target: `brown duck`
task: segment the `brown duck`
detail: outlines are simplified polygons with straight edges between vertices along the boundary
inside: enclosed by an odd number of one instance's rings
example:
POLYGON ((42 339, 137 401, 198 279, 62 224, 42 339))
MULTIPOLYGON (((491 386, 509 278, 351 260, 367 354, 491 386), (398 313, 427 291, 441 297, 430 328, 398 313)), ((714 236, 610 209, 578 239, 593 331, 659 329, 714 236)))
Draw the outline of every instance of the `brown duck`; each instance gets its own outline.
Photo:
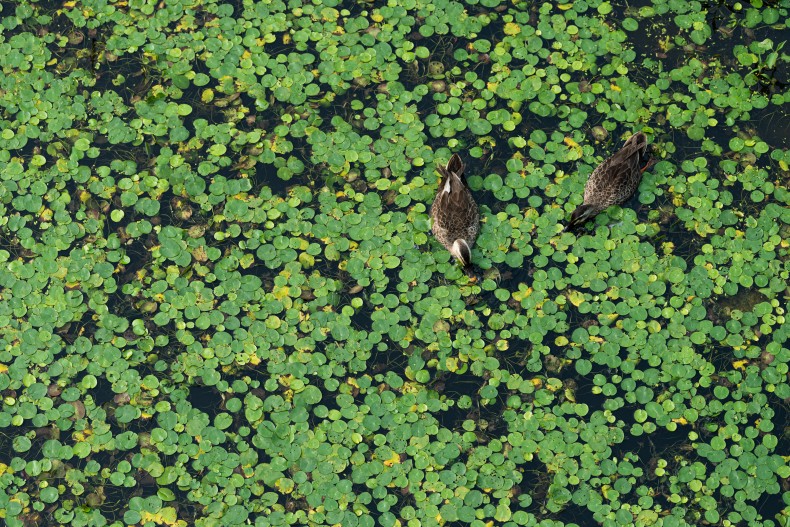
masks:
POLYGON ((587 221, 592 219, 599 213, 612 205, 621 204, 630 198, 638 188, 644 172, 651 164, 647 151, 647 139, 644 133, 638 132, 629 138, 621 149, 598 166, 589 177, 585 186, 583 203, 573 212, 565 230, 573 230, 581 226, 587 221))
POLYGON ((465 166, 457 154, 453 154, 446 166, 437 166, 438 171, 442 177, 436 197, 431 208, 432 231, 437 240, 460 262, 468 276, 473 277, 474 273, 471 261, 471 251, 479 230, 479 217, 478 208, 469 188, 464 175, 465 166))

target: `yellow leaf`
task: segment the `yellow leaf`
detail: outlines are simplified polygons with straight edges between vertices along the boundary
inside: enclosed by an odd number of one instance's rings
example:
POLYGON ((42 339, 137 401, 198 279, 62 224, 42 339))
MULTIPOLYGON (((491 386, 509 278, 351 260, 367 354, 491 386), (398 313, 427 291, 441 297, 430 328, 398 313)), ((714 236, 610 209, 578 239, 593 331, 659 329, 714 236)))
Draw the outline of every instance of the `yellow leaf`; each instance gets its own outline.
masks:
POLYGON ((447 371, 454 372, 458 371, 458 359, 455 357, 449 357, 445 360, 445 364, 447 371))
POLYGON ((294 483, 292 480, 285 478, 280 478, 275 481, 275 487, 281 492, 285 494, 289 494, 293 492, 294 488, 294 483))
POLYGON ((394 452, 393 453, 392 457, 382 462, 386 466, 391 467, 395 464, 399 464, 401 462, 400 459, 400 455, 394 452))
POLYGON ((147 523, 149 522, 160 525, 168 525, 172 526, 181 525, 183 523, 177 520, 177 514, 174 507, 164 507, 155 512, 143 511, 140 512, 141 518, 141 523, 147 523))
POLYGON ((274 296, 277 300, 282 300, 289 297, 289 287, 275 287, 274 292, 273 290, 274 296))
POLYGON ((678 424, 685 425, 689 424, 688 423, 688 422, 685 418, 681 417, 679 418, 673 418, 672 421, 678 424))
POLYGON ((511 22, 509 22, 505 24, 504 29, 504 33, 511 36, 519 34, 521 32, 521 28, 518 24, 511 22))
POLYGON ((622 91, 620 87, 612 83, 610 83, 610 89, 614 91, 620 92, 622 91))
POLYGON ((584 294, 578 291, 572 291, 568 297, 569 301, 576 307, 577 307, 582 303, 584 302, 584 294))
POLYGON ((733 368, 743 370, 745 370, 745 366, 750 362, 746 359, 745 359, 737 361, 733 362, 733 368))

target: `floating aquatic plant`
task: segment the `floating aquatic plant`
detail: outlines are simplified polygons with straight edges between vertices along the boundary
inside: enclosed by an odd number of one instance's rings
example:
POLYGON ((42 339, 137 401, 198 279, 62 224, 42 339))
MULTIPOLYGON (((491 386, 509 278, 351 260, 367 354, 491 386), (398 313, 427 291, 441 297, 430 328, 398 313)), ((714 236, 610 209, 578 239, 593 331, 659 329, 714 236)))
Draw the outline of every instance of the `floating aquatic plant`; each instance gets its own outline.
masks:
POLYGON ((41 524, 316 525, 574 524, 585 517, 610 525, 783 525, 788 515, 784 400, 789 397, 786 295, 790 273, 787 110, 786 2, 709 5, 669 0, 635 8, 599 0, 552 4, 410 0, 399 4, 207 2, 66 2, 56 8, 29 1, 2 4, 0 130, 0 392, 0 517, 10 527, 41 524), (437 184, 433 166, 456 151, 464 157, 482 219, 475 257, 484 272, 479 283, 468 283, 447 254, 430 246, 428 212, 437 184), (583 237, 559 232, 572 200, 601 159, 639 129, 650 135, 656 161, 631 203, 611 210, 583 237))

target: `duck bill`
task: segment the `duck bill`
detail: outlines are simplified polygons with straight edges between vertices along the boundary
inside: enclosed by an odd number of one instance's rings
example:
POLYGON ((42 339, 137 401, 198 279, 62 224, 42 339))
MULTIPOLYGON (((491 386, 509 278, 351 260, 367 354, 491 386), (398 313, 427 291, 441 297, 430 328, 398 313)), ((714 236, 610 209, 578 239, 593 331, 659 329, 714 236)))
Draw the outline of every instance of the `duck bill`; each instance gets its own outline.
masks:
POLYGON ((467 277, 469 278, 470 282, 476 282, 480 281, 480 276, 475 268, 472 264, 464 265, 459 261, 462 265, 463 270, 467 277))
POLYGON ((459 262, 464 268, 471 266, 471 248, 467 242, 463 239, 456 239, 453 244, 450 251, 451 253, 459 262))
POLYGON ((571 217, 562 232, 572 232, 581 227, 594 216, 594 211, 592 207, 588 205, 581 205, 572 213, 571 217))
POLYGON ((639 170, 643 174, 652 167, 656 164, 657 164, 658 160, 651 156, 647 156, 643 161, 645 163, 644 167, 639 170))

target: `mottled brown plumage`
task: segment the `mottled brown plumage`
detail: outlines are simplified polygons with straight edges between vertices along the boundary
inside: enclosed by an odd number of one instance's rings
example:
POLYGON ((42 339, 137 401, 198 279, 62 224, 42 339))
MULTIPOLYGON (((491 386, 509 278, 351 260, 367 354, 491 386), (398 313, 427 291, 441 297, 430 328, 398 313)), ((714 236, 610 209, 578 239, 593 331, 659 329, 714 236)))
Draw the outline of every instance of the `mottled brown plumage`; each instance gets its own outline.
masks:
POLYGON ((644 133, 638 132, 629 138, 622 148, 598 166, 589 177, 585 187, 583 204, 574 211, 565 229, 572 230, 583 225, 587 221, 594 218, 598 213, 611 206, 621 204, 630 198, 637 189, 641 181, 643 173, 650 165, 647 153, 647 139, 644 133))
POLYGON ((432 230, 435 237, 458 260, 468 274, 473 275, 471 261, 471 251, 479 230, 479 217, 478 208, 464 177, 464 165, 457 153, 453 155, 445 167, 440 165, 436 167, 442 177, 435 200, 431 208, 432 230))

